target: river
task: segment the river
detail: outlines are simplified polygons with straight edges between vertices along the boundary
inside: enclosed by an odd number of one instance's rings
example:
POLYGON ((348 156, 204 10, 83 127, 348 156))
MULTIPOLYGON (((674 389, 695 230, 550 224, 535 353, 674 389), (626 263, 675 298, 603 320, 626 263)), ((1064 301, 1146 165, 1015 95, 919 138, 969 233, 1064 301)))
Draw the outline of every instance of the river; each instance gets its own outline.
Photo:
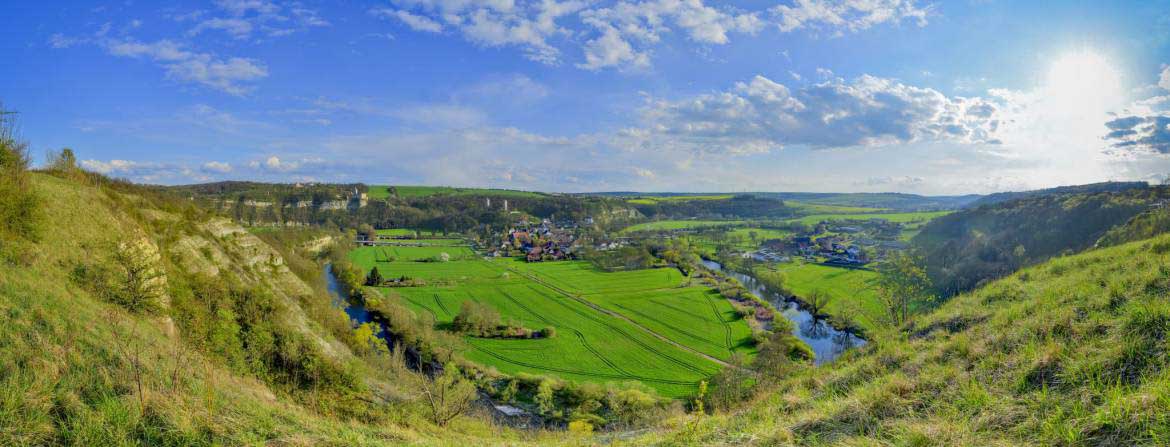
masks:
POLYGON ((800 308, 799 304, 776 292, 770 290, 752 276, 738 272, 723 269, 720 263, 708 260, 702 260, 703 265, 713 270, 719 271, 740 281, 749 291, 773 304, 781 315, 794 323, 794 335, 809 345, 816 355, 815 363, 819 365, 834 360, 848 349, 865 345, 865 340, 849 332, 838 330, 823 319, 816 318, 809 312, 800 308))
MULTIPOLYGON (((328 292, 333 296, 333 305, 344 310, 354 326, 366 323, 374 322, 373 314, 372 316, 361 303, 352 302, 343 295, 342 289, 336 277, 333 273, 331 264, 325 264, 323 273, 326 281, 328 292)), ((389 338, 383 325, 379 324, 379 330, 377 336, 385 341, 389 344, 389 338)))

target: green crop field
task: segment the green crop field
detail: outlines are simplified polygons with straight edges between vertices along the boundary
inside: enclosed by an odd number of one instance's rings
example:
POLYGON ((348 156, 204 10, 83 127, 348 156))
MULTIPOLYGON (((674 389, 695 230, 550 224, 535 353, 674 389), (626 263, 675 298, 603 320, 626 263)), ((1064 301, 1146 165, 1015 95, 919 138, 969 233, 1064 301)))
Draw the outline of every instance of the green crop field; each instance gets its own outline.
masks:
POLYGON ((427 280, 434 285, 385 289, 389 295, 397 294, 413 311, 433 319, 437 327, 444 327, 454 319, 464 301, 484 302, 499 311, 503 319, 531 329, 555 326, 558 335, 550 339, 492 339, 465 337, 468 347, 463 356, 506 373, 549 374, 576 381, 609 382, 640 381, 673 398, 693 395, 697 383, 718 371, 721 366, 700 354, 727 361, 734 351, 752 357, 751 330, 738 316, 728 301, 706 287, 693 286, 677 269, 659 269, 605 273, 584 262, 525 263, 516 259, 487 260, 479 258, 446 262, 387 262, 374 249, 386 247, 363 247, 351 252, 350 258, 362 268, 377 266, 384 277, 405 276, 427 280))
POLYGON ((663 220, 661 221, 647 222, 631 226, 622 230, 623 233, 628 233, 640 231, 649 231, 670 230, 689 229, 720 226, 730 226, 743 225, 746 221, 738 220, 726 221, 704 220, 663 220))
MULTIPOLYGON (((415 198, 441 194, 448 195, 483 195, 501 197, 541 197, 545 194, 535 192, 499 189, 462 188, 435 186, 399 186, 394 186, 400 198, 415 198)), ((384 199, 390 196, 389 185, 370 185, 368 193, 370 198, 377 199, 384 199)))
POLYGON ((826 314, 847 315, 868 331, 878 327, 878 323, 884 311, 877 297, 873 283, 878 275, 875 271, 850 269, 811 263, 792 262, 776 264, 776 269, 784 273, 786 286, 791 292, 799 297, 807 297, 812 291, 820 291, 829 295, 833 299, 825 309, 826 314))
POLYGON ((788 220, 790 222, 798 222, 809 225, 814 225, 822 221, 845 220, 858 220, 881 219, 899 223, 905 223, 926 222, 950 213, 953 211, 936 211, 934 212, 887 213, 866 213, 858 214, 842 213, 814 214, 788 220))
POLYGON ((785 205, 796 209, 803 214, 850 214, 877 213, 887 211, 887 209, 862 207, 833 205, 812 203, 784 200, 785 205))
POLYGON ((442 253, 446 253, 450 260, 474 258, 478 256, 467 246, 427 246, 423 247, 409 246, 375 246, 373 247, 361 247, 355 250, 352 254, 356 262, 360 262, 365 265, 371 262, 392 260, 397 261, 411 261, 434 260, 438 259, 442 253))
POLYGON ((693 195, 671 196, 650 196, 633 198, 626 201, 629 203, 634 204, 651 205, 662 202, 678 202, 685 201, 708 200, 722 200, 731 199, 733 196, 729 194, 723 195, 693 195))

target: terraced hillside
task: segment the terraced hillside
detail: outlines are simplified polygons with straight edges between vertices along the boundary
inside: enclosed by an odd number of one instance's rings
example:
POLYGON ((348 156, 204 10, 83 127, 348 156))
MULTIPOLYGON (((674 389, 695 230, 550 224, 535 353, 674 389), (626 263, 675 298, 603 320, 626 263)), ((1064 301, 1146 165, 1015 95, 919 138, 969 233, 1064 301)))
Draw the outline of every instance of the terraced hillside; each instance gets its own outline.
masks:
MULTIPOLYGON (((668 396, 682 397, 693 394, 697 383, 718 371, 734 352, 752 356, 751 331, 726 300, 709 288, 688 285, 688 279, 674 268, 612 273, 600 272, 585 262, 558 262, 529 264, 513 259, 486 260, 470 259, 446 262, 389 261, 377 253, 382 247, 363 247, 350 253, 351 260, 366 269, 376 266, 384 277, 405 276, 429 282, 426 286, 382 288, 385 295, 397 295, 415 311, 430 316, 438 328, 452 323, 464 300, 491 305, 504 319, 532 329, 555 327, 557 337, 533 339, 495 339, 466 337, 470 349, 463 354, 469 359, 504 372, 550 374, 577 381, 607 382, 640 381, 668 396)), ((423 250, 415 247, 399 247, 398 250, 423 250)))

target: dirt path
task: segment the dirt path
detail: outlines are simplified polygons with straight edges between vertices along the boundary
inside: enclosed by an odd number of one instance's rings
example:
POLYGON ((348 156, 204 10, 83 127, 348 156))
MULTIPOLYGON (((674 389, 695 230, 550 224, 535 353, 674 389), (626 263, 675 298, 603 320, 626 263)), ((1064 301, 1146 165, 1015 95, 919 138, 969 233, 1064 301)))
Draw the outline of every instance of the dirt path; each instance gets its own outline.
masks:
POLYGON ((579 297, 534 275, 530 274, 511 268, 506 267, 509 271, 523 276, 560 294, 577 301, 599 312, 625 321, 650 335, 678 348, 702 357, 722 366, 727 367, 732 365, 722 360, 699 351, 685 345, 679 343, 648 328, 621 314, 602 307, 588 300, 579 297))

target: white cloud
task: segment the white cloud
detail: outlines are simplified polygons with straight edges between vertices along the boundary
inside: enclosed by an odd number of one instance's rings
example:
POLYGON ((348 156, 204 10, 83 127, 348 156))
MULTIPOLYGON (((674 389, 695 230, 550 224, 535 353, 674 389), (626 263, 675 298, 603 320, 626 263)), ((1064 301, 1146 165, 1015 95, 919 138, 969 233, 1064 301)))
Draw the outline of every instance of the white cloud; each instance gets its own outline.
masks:
POLYGON ((249 37, 253 29, 252 23, 246 20, 235 18, 215 18, 200 22, 197 26, 191 29, 188 34, 193 36, 207 30, 221 30, 237 39, 243 39, 249 37))
POLYGON ((243 84, 268 77, 267 68, 252 59, 236 57, 224 59, 208 53, 199 53, 187 50, 181 44, 165 39, 152 43, 144 43, 132 40, 110 40, 103 43, 109 53, 116 56, 139 58, 148 58, 160 64, 166 71, 168 78, 179 81, 197 84, 223 91, 230 94, 240 96, 249 92, 252 88, 243 84))
POLYGON ((59 49, 68 48, 83 42, 85 41, 82 39, 68 37, 60 33, 56 33, 51 35, 48 42, 52 48, 59 49))
POLYGON ((206 177, 184 166, 166 163, 144 162, 116 159, 105 161, 88 159, 81 161, 81 166, 85 169, 102 174, 122 178, 127 178, 137 182, 150 183, 168 182, 178 180, 206 180, 206 177))
POLYGON ((379 16, 395 18, 405 24, 410 28, 416 31, 422 31, 436 33, 441 32, 443 28, 442 24, 424 16, 413 14, 407 11, 401 10, 395 10, 388 8, 380 8, 371 12, 379 16))
MULTIPOLYGON (((248 39, 257 30, 270 37, 285 36, 314 27, 331 26, 330 22, 320 17, 317 11, 301 6, 298 2, 284 5, 262 0, 217 0, 214 5, 227 17, 210 17, 199 21, 196 26, 188 31, 188 35, 197 35, 210 30, 221 31, 236 39, 248 39)), ((174 16, 177 21, 198 20, 210 14, 201 10, 193 13, 174 16)))
POLYGON ((948 97, 933 89, 910 86, 893 80, 864 75, 852 81, 835 79, 804 87, 794 92, 783 85, 761 76, 739 83, 733 90, 678 100, 655 100, 643 109, 644 127, 625 132, 619 139, 632 148, 672 149, 696 152, 741 154, 760 153, 792 145, 814 148, 833 148, 883 145, 942 140, 964 143, 997 144, 999 103, 981 98, 948 97))
POLYGON ((1170 91, 1170 65, 1163 65, 1158 84, 1161 88, 1165 90, 1170 91))
POLYGON ((622 38, 620 33, 615 29, 611 28, 604 31, 602 36, 587 42, 584 48, 585 56, 585 62, 577 65, 578 67, 593 70, 611 67, 622 66, 637 68, 644 68, 650 65, 649 53, 635 51, 631 44, 622 38))
POLYGON ((210 161, 202 165, 202 170, 209 172, 221 174, 225 174, 232 171, 232 167, 229 163, 214 161, 210 161))
POLYGON ((904 20, 913 20, 919 26, 925 26, 930 7, 919 7, 914 0, 795 0, 793 5, 778 5, 769 10, 777 17, 777 26, 781 31, 788 32, 808 28, 829 30, 835 34, 841 34, 845 31, 855 32, 888 22, 899 23, 904 20))
POLYGON ((401 21, 414 30, 433 33, 448 29, 456 30, 468 41, 488 47, 511 46, 521 48, 529 59, 548 64, 558 64, 562 57, 562 47, 567 45, 579 50, 584 59, 574 64, 587 70, 613 69, 641 69, 649 66, 653 47, 661 43, 665 35, 676 31, 697 45, 721 45, 729 43, 735 34, 753 35, 771 24, 785 31, 807 28, 858 31, 883 23, 912 19, 925 26, 928 9, 917 6, 914 0, 799 0, 795 6, 780 5, 768 11, 742 11, 735 7, 719 7, 708 5, 702 0, 620 0, 603 2, 591 0, 496 0, 477 2, 462 0, 394 0, 395 8, 380 8, 370 11, 376 15, 401 21))

